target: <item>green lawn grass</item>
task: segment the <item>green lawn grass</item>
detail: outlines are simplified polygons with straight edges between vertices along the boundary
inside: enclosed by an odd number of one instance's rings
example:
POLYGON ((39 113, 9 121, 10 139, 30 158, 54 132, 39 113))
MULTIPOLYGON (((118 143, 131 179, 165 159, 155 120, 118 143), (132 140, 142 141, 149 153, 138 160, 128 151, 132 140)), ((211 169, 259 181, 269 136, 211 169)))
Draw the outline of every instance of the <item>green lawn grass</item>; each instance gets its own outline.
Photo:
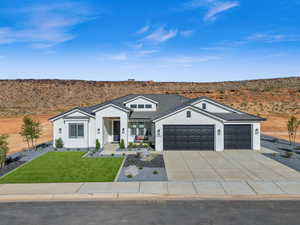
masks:
POLYGON ((8 174, 0 179, 0 184, 7 183, 46 183, 69 182, 112 182, 114 179, 122 163, 123 159, 122 157, 116 158, 80 158, 86 153, 80 152, 49 152, 35 159, 9 174, 8 174))

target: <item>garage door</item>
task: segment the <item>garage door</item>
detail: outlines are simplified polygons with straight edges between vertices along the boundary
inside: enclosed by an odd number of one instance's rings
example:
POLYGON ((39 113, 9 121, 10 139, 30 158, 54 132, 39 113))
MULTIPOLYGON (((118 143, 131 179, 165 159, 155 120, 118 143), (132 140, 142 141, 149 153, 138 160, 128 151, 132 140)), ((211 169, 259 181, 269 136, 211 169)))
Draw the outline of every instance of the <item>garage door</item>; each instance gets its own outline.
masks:
POLYGON ((224 148, 227 149, 251 149, 252 147, 252 143, 251 145, 252 140, 251 135, 251 125, 225 125, 224 128, 224 148))
POLYGON ((163 144, 164 150, 214 150, 214 125, 163 125, 163 144))

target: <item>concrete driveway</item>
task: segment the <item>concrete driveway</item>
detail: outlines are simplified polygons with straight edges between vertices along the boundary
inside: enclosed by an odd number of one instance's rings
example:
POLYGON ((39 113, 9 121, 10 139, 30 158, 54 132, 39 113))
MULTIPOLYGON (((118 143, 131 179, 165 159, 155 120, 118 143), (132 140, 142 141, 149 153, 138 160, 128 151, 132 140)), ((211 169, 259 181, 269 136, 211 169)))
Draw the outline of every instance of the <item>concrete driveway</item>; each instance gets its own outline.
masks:
POLYGON ((251 181, 279 181, 300 180, 300 173, 280 163, 268 158, 257 152, 244 150, 232 150, 221 152, 207 151, 163 151, 167 174, 169 181, 234 181, 238 180, 251 181))

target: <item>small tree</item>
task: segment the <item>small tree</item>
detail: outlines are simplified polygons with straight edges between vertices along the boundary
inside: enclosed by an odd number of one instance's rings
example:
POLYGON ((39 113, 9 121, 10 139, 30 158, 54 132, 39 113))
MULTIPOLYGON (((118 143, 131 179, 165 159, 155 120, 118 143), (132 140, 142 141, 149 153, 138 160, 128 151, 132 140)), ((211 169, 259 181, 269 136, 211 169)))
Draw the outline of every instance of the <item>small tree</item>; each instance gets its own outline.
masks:
POLYGON ((4 167, 6 159, 7 154, 9 150, 8 143, 7 138, 8 140, 8 136, 6 135, 0 135, 0 166, 1 168, 4 167))
POLYGON ((298 129, 300 124, 300 120, 299 120, 294 116, 292 116, 288 121, 287 126, 289 137, 289 141, 291 145, 295 145, 296 138, 297 132, 298 129))
POLYGON ((125 147, 124 139, 121 139, 120 144, 119 142, 119 147, 120 149, 124 149, 125 147))
POLYGON ((55 143, 55 147, 59 149, 64 147, 64 144, 62 139, 61 138, 57 138, 59 139, 56 139, 55 143))
POLYGON ((25 140, 27 142, 28 148, 36 149, 36 143, 38 139, 41 136, 42 132, 41 123, 38 121, 34 121, 34 120, 27 116, 26 115, 23 119, 23 124, 22 124, 20 133, 19 133, 25 140))
POLYGON ((101 146, 100 143, 98 139, 96 139, 96 149, 98 152, 101 146))

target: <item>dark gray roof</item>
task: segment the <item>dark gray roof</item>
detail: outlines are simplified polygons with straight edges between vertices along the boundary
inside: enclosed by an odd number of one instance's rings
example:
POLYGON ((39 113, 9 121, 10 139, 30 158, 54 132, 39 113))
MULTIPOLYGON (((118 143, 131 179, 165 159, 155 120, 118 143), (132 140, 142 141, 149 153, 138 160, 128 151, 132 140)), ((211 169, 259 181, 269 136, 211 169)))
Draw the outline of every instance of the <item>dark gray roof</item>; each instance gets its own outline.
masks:
POLYGON ((227 121, 262 121, 266 119, 257 116, 245 113, 211 113, 214 115, 227 121))
MULTIPOLYGON (((204 112, 224 120, 229 121, 260 121, 264 120, 263 118, 242 112, 229 106, 223 104, 215 101, 206 97, 201 97, 192 99, 186 98, 182 96, 173 94, 132 94, 121 97, 99 104, 89 107, 78 107, 73 109, 79 109, 91 115, 96 115, 93 111, 100 107, 111 104, 113 104, 119 107, 130 111, 129 118, 132 119, 147 119, 152 120, 160 118, 185 107, 188 106, 194 107, 192 103, 202 99, 206 99, 238 112, 240 113, 231 112, 233 113, 214 113, 203 110, 195 107, 196 109, 204 112), (146 112, 142 112, 132 111, 124 105, 124 102, 139 96, 142 96, 153 100, 158 102, 157 109, 156 111, 146 112)), ((62 115, 67 112, 52 118, 52 119, 62 115)), ((73 110, 72 109, 66 112, 73 110)))

